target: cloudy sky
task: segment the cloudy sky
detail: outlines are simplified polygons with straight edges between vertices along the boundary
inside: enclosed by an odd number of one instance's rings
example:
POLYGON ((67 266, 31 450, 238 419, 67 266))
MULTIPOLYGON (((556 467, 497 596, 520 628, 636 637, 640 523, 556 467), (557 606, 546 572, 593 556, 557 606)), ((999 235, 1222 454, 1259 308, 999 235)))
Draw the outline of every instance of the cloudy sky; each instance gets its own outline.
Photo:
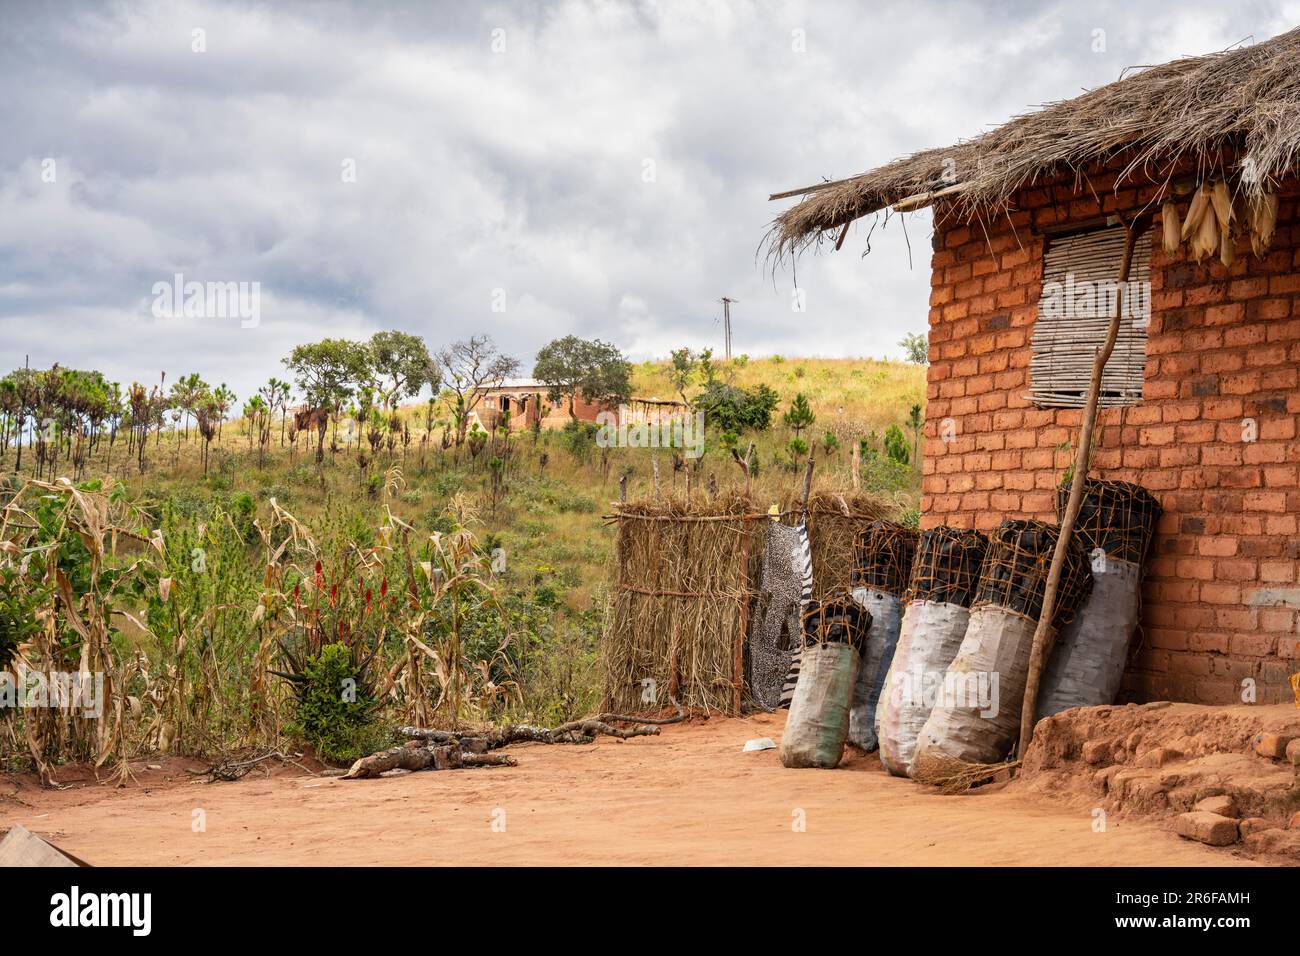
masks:
POLYGON ((1265 39, 1300 23, 1300 0, 1055 3, 666 2, 228 4, 224 3, 0 4, 0 372, 24 362, 98 368, 123 382, 196 372, 245 396, 271 375, 294 344, 326 336, 364 337, 383 327, 418 332, 434 347, 479 331, 529 366, 538 346, 566 332, 612 340, 636 359, 662 356, 678 345, 721 347, 720 295, 733 296, 734 350, 754 355, 898 356, 897 339, 926 325, 930 223, 923 213, 870 238, 860 223, 839 254, 815 256, 772 276, 755 257, 767 223, 780 208, 767 194, 861 171, 912 151, 973 135, 1027 108, 1114 80, 1124 68, 1265 39), (157 316, 154 288, 179 273, 186 281, 259 283, 258 324, 227 316, 157 316), (791 307, 797 280, 807 311, 791 307))

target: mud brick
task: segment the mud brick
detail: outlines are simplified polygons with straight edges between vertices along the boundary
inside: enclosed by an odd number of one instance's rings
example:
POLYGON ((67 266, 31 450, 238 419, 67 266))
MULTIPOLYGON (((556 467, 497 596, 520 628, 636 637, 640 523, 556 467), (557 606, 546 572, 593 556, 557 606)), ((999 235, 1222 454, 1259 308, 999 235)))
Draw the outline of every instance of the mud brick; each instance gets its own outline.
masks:
POLYGON ((1288 747, 1296 738, 1269 732, 1262 732, 1254 738, 1254 749, 1258 755, 1271 759, 1286 759, 1288 747))
POLYGON ((1230 793, 1206 798, 1199 801, 1194 805, 1194 810, 1204 812, 1212 813, 1223 817, 1236 818, 1240 815, 1235 799, 1230 793))
POLYGON ((1175 832, 1180 836, 1213 846, 1226 846, 1237 842, 1239 835, 1239 825, 1237 820, 1214 813, 1203 811, 1192 811, 1178 816, 1175 820, 1175 832))

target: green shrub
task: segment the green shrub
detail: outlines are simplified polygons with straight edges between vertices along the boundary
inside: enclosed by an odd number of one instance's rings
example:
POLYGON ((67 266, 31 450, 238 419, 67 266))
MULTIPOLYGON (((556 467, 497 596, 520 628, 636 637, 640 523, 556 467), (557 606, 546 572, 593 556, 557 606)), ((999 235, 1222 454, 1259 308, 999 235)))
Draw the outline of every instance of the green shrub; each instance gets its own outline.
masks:
POLYGON ((907 440, 902 431, 897 425, 890 425, 884 436, 884 444, 886 455, 891 459, 901 464, 908 464, 910 457, 910 450, 907 440))
POLYGON ((327 763, 349 763, 381 748, 386 735, 374 721, 376 701, 365 674, 354 664, 350 649, 340 642, 323 646, 319 655, 305 659, 301 679, 295 685, 298 706, 296 720, 289 728, 290 732, 312 744, 320 758, 327 763))
POLYGON ((458 493, 462 488, 462 479, 457 473, 443 472, 434 479, 434 490, 437 497, 448 498, 458 493))
POLYGON ((35 614, 48 595, 44 587, 29 587, 17 567, 7 565, 0 568, 0 671, 6 667, 19 645, 35 636, 41 629, 35 614))
POLYGON ((787 448, 791 458, 791 468, 797 471, 805 457, 807 456, 809 449, 807 442, 803 438, 795 437, 790 439, 787 448))
POLYGON ((571 420, 566 423, 561 432, 562 440, 565 446, 577 461, 585 461, 594 447, 599 428, 594 422, 576 421, 571 420))
POLYGON ((593 498, 578 494, 567 494, 561 493, 555 497, 556 510, 562 513, 570 513, 591 514, 596 512, 597 506, 593 498))
POLYGON ((747 431, 763 431, 770 427, 771 416, 778 402, 777 393, 765 384, 760 384, 752 389, 739 388, 716 380, 709 385, 695 398, 693 405, 694 409, 705 413, 708 426, 741 434, 747 431))
POLYGON ((459 526, 454 516, 445 512, 439 507, 430 512, 427 519, 427 523, 430 531, 443 534, 449 534, 457 530, 459 526))

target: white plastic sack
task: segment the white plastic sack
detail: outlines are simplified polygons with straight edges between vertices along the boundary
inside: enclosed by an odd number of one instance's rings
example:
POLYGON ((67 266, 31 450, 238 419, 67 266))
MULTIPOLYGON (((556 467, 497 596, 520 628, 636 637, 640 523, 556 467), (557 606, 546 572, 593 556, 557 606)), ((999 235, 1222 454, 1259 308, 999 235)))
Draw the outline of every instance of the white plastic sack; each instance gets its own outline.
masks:
POLYGON ((864 587, 852 590, 852 598, 871 613, 872 625, 868 633, 865 652, 859 667, 854 692, 848 737, 849 742, 869 753, 878 747, 877 703, 898 641, 902 615, 901 602, 898 595, 864 587))
POLYGON ((1073 707, 1112 704, 1120 690, 1130 641, 1139 624, 1141 578, 1139 566, 1130 562, 1101 558, 1092 566, 1093 586, 1073 621, 1062 628, 1044 672, 1038 700, 1036 720, 1073 707))
POLYGON ((985 605, 973 609, 960 649, 946 673, 935 704, 920 733, 912 766, 918 765, 930 750, 963 761, 985 764, 999 762, 1005 757, 1017 739, 1035 622, 999 606, 985 605))
POLYGON ((801 668, 780 744, 779 757, 784 767, 832 769, 839 763, 849 728, 849 714, 859 662, 859 652, 850 644, 828 643, 804 648, 801 657, 801 668))
POLYGON ((878 703, 878 717, 880 756, 882 763, 890 773, 899 776, 908 776, 919 735, 935 703, 947 669, 959 652, 970 618, 970 609, 956 604, 918 600, 909 603, 903 614, 898 642, 878 703))

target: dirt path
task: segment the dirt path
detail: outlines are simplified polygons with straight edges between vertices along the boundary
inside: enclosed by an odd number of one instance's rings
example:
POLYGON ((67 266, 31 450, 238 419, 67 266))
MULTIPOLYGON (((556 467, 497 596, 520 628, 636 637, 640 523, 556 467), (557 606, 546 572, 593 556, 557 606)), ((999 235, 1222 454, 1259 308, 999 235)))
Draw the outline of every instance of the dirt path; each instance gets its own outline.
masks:
POLYGON ((519 767, 458 772, 426 772, 388 779, 356 781, 300 776, 292 770, 232 783, 198 785, 146 771, 136 787, 87 786, 52 793, 0 780, 0 829, 19 822, 94 864, 383 864, 499 864, 1220 865, 1250 862, 1234 852, 1182 841, 1160 825, 1111 817, 1104 833, 1093 832, 1091 807, 1066 805, 1040 797, 992 790, 949 798, 886 774, 875 757, 857 757, 839 771, 784 770, 775 752, 741 753, 745 740, 766 735, 778 740, 784 715, 667 726, 662 736, 581 747, 530 745, 511 748, 519 767), (195 809, 205 811, 206 832, 191 831, 195 809), (807 831, 791 830, 801 810, 807 831), (492 828, 504 818, 504 833, 492 828))

